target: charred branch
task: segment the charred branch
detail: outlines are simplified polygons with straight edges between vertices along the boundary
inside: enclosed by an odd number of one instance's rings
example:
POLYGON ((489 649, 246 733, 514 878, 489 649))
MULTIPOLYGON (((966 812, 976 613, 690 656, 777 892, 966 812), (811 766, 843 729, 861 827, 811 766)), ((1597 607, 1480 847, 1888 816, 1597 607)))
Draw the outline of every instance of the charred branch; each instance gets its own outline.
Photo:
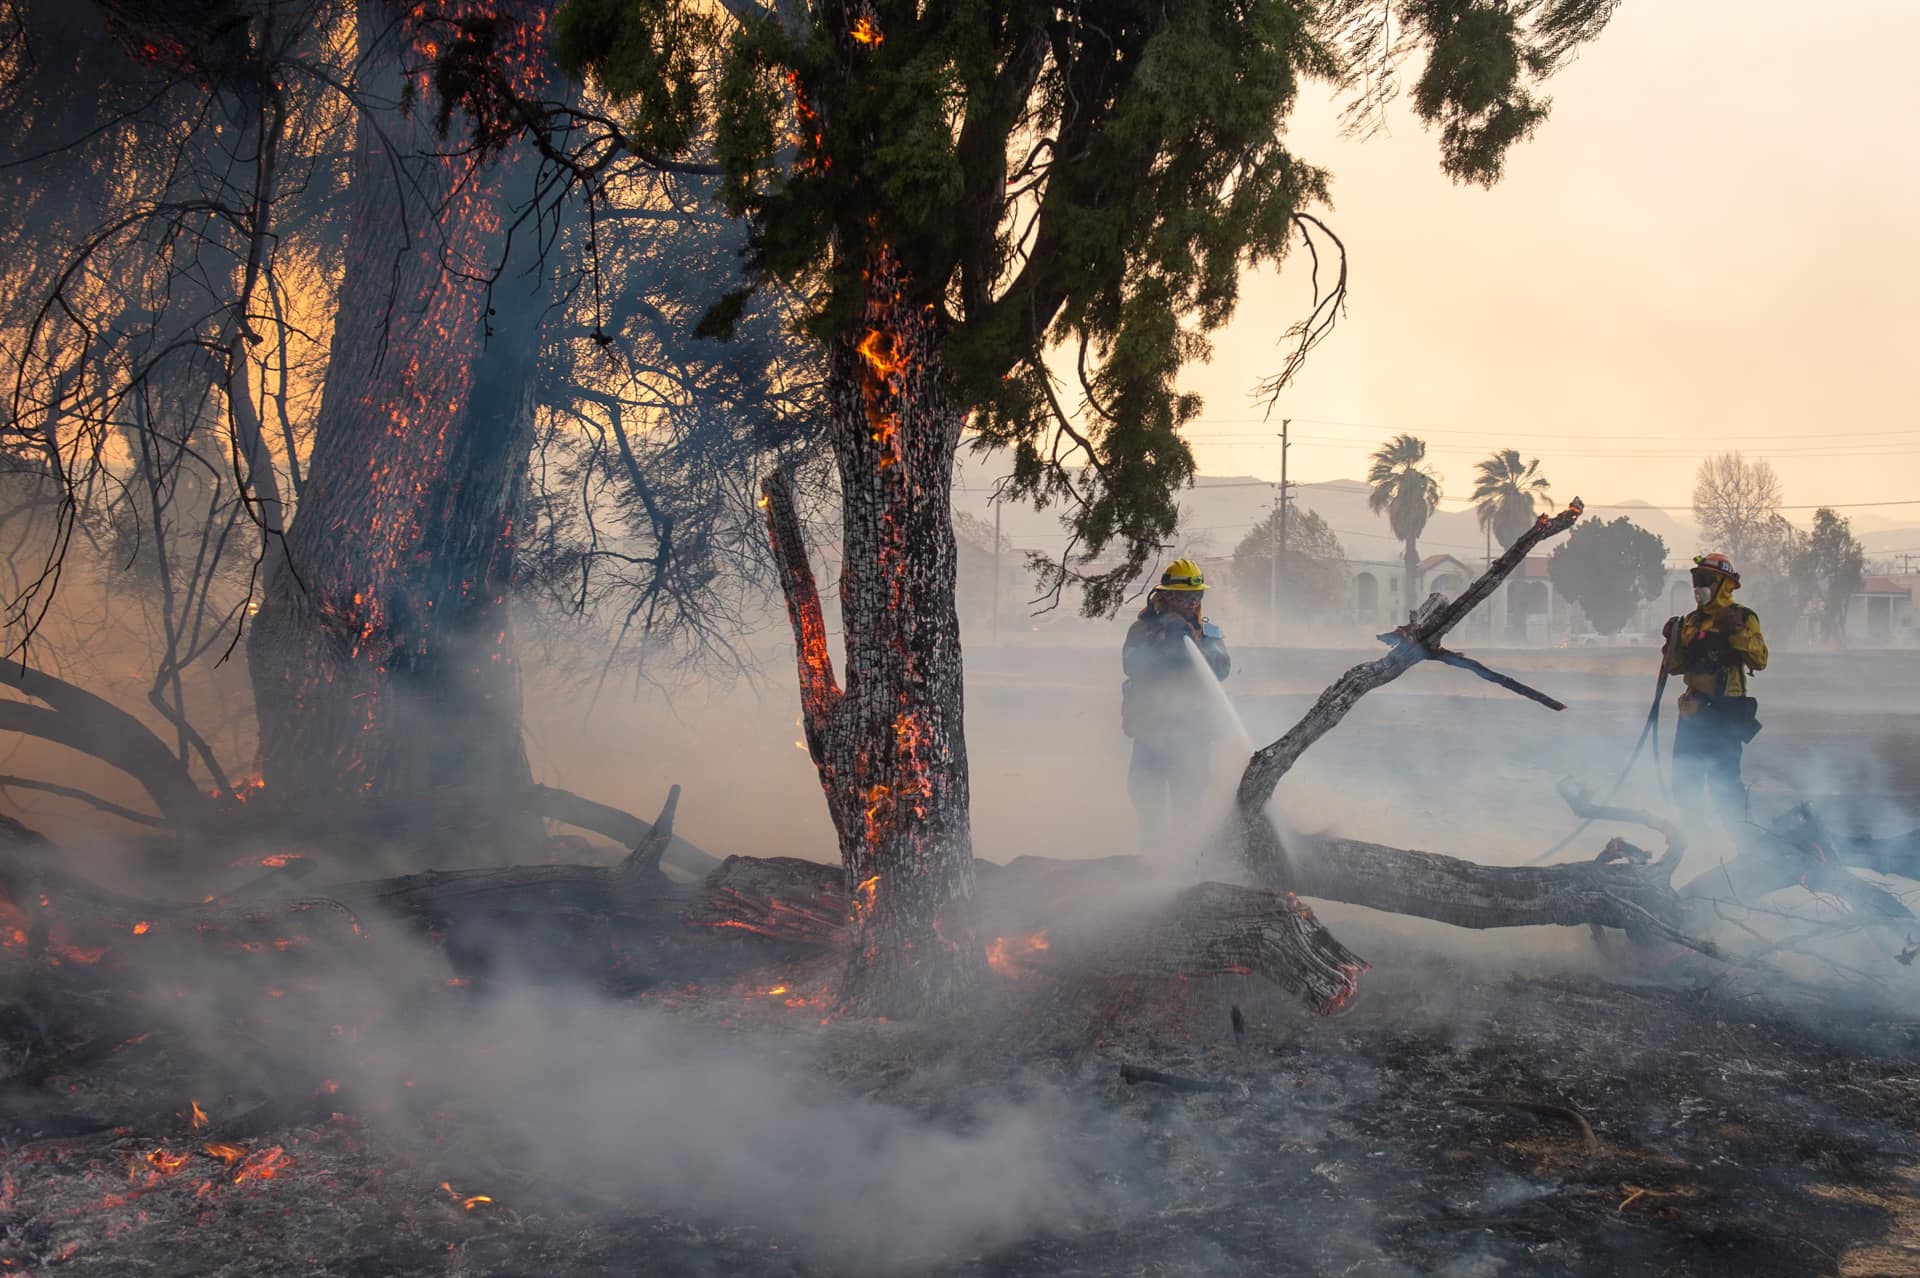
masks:
MULTIPOLYGON (((1450 602, 1434 595, 1408 623, 1394 632, 1395 645, 1384 657, 1352 668, 1326 690, 1303 718, 1281 738, 1253 755, 1239 785, 1238 802, 1244 821, 1265 825, 1264 810, 1282 777, 1312 744, 1338 724, 1364 694, 1394 681, 1419 662, 1434 657, 1436 648, 1449 631, 1490 595, 1522 563, 1536 545, 1572 527, 1584 510, 1577 497, 1566 510, 1552 517, 1542 516, 1519 538, 1462 594, 1450 602)), ((1256 842, 1248 840, 1250 854, 1256 842)))
POLYGON ((831 714, 841 695, 835 678, 818 587, 812 573, 789 474, 777 470, 764 479, 762 500, 776 568, 795 638, 805 734, 810 756, 817 767, 827 762, 827 731, 831 714))
POLYGON ((0 731, 14 732, 55 742, 105 761, 139 782, 169 823, 181 830, 202 830, 218 824, 220 807, 198 788, 176 754, 141 722, 98 696, 39 670, 9 661, 0 664, 0 683, 44 704, 39 706, 18 702, 0 702, 0 731))

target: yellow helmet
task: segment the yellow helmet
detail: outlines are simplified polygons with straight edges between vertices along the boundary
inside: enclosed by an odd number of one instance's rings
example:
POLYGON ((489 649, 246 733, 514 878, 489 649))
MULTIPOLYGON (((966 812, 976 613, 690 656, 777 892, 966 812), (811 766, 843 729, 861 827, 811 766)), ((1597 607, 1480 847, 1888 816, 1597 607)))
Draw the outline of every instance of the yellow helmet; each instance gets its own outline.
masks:
POLYGON ((1163 573, 1158 589, 1170 591, 1203 591, 1207 588, 1200 568, 1193 560, 1183 558, 1172 563, 1163 573))

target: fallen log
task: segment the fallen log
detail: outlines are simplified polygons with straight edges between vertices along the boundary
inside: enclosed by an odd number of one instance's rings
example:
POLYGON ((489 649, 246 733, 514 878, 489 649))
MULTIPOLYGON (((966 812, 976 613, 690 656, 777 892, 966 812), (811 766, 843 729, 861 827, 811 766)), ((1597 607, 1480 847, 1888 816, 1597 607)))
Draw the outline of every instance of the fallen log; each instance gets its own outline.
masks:
POLYGON ((1641 918, 1629 905, 1677 926, 1685 912, 1659 863, 1640 865, 1624 860, 1574 862, 1542 867, 1491 867, 1455 857, 1344 838, 1326 838, 1292 856, 1293 881, 1299 895, 1418 917, 1471 929, 1550 925, 1638 928, 1641 918))

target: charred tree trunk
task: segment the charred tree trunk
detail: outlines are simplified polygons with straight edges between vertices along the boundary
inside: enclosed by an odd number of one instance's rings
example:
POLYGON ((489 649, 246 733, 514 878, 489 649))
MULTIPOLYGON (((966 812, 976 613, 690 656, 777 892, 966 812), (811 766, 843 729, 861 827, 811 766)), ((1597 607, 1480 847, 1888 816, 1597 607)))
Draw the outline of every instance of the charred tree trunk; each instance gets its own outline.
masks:
MULTIPOLYGON (((260 764, 269 797, 297 803, 397 794, 445 785, 524 787, 531 779, 521 740, 521 702, 506 599, 514 562, 514 524, 530 443, 531 370, 541 309, 537 273, 501 267, 513 183, 528 162, 517 153, 479 165, 437 136, 431 121, 431 85, 422 72, 409 87, 402 67, 427 64, 420 34, 368 0, 360 24, 365 81, 387 105, 362 98, 346 268, 312 458, 297 515, 269 565, 262 607, 248 644, 260 724, 260 764)), ((531 75, 543 53, 534 27, 522 23, 505 41, 531 75)))
POLYGON ((962 664, 954 596, 956 554, 950 512, 952 462, 963 418, 941 359, 942 326, 934 309, 911 304, 898 266, 883 253, 869 263, 866 298, 858 328, 832 343, 828 398, 843 504, 842 620, 845 634, 845 687, 836 683, 820 604, 787 482, 776 475, 767 484, 768 523, 797 642, 805 735, 834 822, 854 915, 845 1001, 854 1010, 899 1016, 933 1008, 976 987, 985 963, 972 919, 973 872, 967 763, 962 728, 962 664))

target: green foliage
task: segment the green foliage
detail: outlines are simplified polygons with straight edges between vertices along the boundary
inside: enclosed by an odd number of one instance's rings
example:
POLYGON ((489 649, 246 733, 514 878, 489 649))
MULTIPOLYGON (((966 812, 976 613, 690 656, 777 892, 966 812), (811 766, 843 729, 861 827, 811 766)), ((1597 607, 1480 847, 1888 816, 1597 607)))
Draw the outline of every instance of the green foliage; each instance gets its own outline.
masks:
POLYGON ((1865 575, 1865 553, 1862 544, 1851 534, 1850 521, 1824 506, 1816 511, 1812 533, 1800 539, 1790 558, 1788 572, 1796 595, 1811 605, 1810 624, 1816 638, 1837 641, 1843 638, 1846 613, 1852 596, 1861 590, 1865 575))
MULTIPOLYGON (((1278 603, 1286 619, 1323 617, 1346 609, 1348 581, 1347 560, 1337 537, 1325 520, 1315 510, 1294 506, 1288 514, 1286 548, 1279 561, 1278 603)), ((1273 595, 1275 551, 1279 548, 1279 512, 1275 510, 1245 535, 1234 551, 1234 582, 1241 599, 1260 609, 1266 609, 1273 595)))
POLYGON ((1538 459, 1523 461, 1517 449, 1503 449, 1477 464, 1477 478, 1472 494, 1477 519, 1481 528, 1488 531, 1503 549, 1512 545, 1536 520, 1538 510, 1548 504, 1549 482, 1540 472, 1538 459))
MULTIPOLYGON (((1066 506, 1076 546, 1053 570, 1081 581, 1088 613, 1110 612, 1176 527, 1176 493, 1195 469, 1181 432, 1202 406, 1176 384, 1181 367, 1210 353, 1206 336, 1233 315, 1243 270, 1285 260, 1300 211, 1326 200, 1327 177, 1283 146, 1282 128, 1306 76, 1340 80, 1351 68, 1336 49, 1326 7, 1307 0, 1112 0, 1095 7, 1035 0, 878 0, 862 5, 815 5, 785 21, 762 15, 724 27, 692 0, 568 0, 555 21, 555 56, 630 112, 633 139, 676 155, 704 145, 724 171, 723 203, 751 225, 751 266, 809 299, 808 332, 826 341, 848 341, 869 264, 883 248, 905 266, 915 303, 933 307, 947 324, 942 358, 981 447, 1012 450, 1010 496, 1066 506), (1048 368, 1048 354, 1066 354, 1079 377, 1065 401, 1048 368), (1118 548, 1116 566, 1082 576, 1082 569, 1118 548)), ((1503 152, 1545 114, 1529 90, 1556 57, 1551 47, 1596 0, 1501 5, 1479 0, 1405 0, 1402 23, 1430 55, 1415 96, 1422 115, 1443 125, 1444 165, 1458 177, 1491 182, 1503 152)))
POLYGON ((1631 620, 1642 602, 1660 599, 1664 593, 1666 548, 1664 540, 1622 516, 1609 522, 1580 523, 1548 559, 1549 578, 1561 593, 1579 605, 1598 634, 1615 635, 1631 620))

